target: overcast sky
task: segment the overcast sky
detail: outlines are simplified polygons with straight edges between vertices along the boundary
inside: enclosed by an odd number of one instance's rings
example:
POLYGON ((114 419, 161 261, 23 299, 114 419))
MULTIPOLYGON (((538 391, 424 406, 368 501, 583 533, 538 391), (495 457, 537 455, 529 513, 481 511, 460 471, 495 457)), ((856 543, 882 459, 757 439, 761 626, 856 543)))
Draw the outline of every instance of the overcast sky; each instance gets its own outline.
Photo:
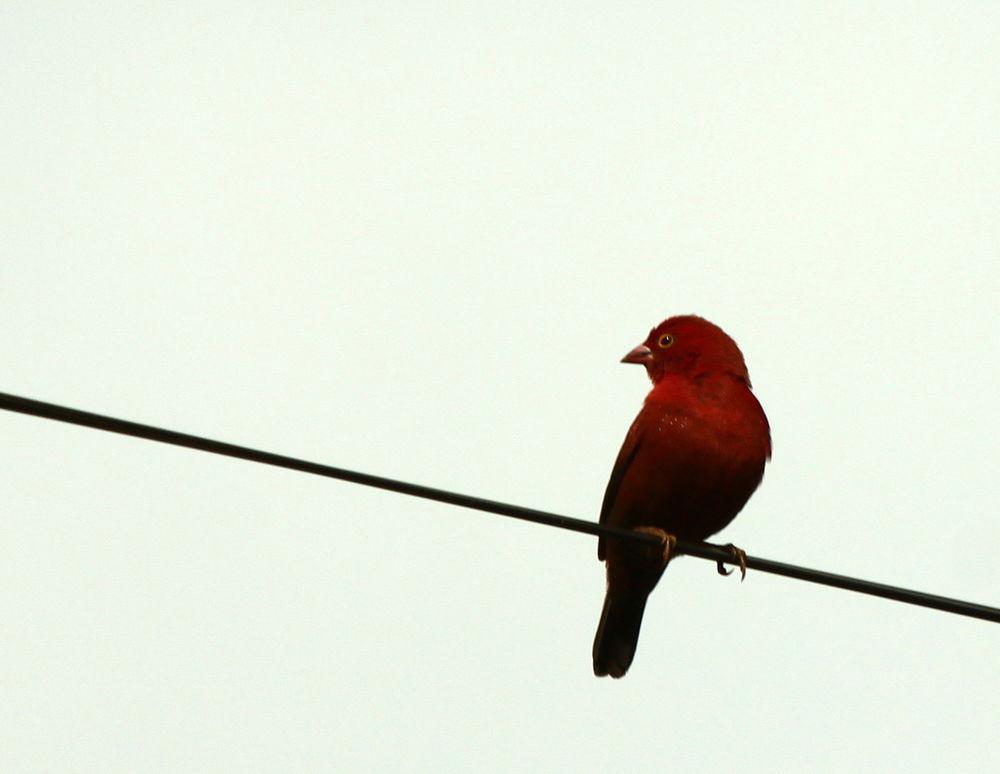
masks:
MULTIPOLYGON (((740 343, 773 429, 774 457, 760 490, 722 538, 760 556, 997 605, 1000 270, 1000 9, 993 3, 472 3, 37 3, 8 4, 0 15, 0 243, 0 390, 355 469, 596 520, 613 458, 649 386, 641 369, 617 361, 667 315, 695 312, 719 323, 740 343)), ((1000 767, 1000 626, 753 572, 743 584, 695 558, 674 562, 649 602, 635 664, 623 681, 594 678, 589 655, 605 587, 594 538, 257 465, 3 412, 0 502, 0 769, 15 772, 513 771, 981 771, 1000 767)))

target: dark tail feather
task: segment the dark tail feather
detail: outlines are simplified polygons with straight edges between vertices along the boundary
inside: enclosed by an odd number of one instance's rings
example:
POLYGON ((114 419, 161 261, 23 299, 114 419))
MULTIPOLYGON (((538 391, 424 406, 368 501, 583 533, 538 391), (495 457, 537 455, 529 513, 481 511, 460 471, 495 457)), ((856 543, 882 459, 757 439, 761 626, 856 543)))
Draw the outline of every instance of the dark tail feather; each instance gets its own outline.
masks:
POLYGON ((635 653, 645 606, 648 598, 646 594, 612 595, 610 588, 606 595, 603 610, 596 634, 593 649, 593 663, 595 675, 600 676, 610 675, 614 678, 620 678, 627 672, 635 653))

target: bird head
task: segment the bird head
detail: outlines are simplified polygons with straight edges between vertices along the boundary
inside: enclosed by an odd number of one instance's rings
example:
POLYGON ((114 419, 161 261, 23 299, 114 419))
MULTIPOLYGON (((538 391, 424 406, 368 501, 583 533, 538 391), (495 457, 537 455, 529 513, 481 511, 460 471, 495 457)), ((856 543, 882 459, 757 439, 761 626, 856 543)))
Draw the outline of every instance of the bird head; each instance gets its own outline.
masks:
POLYGON ((750 384, 743 356, 735 342, 719 327, 700 317, 692 315, 684 315, 669 318, 653 328, 644 342, 630 351, 620 362, 642 364, 654 385, 668 375, 676 375, 693 379, 714 374, 726 374, 750 384))

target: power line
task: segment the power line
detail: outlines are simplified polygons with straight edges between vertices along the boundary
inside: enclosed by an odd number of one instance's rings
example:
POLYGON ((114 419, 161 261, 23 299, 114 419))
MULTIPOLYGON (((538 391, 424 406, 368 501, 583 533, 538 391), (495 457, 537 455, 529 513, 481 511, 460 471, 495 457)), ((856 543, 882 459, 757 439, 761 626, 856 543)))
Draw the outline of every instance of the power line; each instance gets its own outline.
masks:
MULTIPOLYGON (((44 418, 313 474, 500 515, 587 534, 607 536, 658 546, 659 542, 655 537, 629 530, 520 506, 452 492, 317 463, 66 407, 0 392, 0 409, 44 418)), ((990 621, 1000 623, 1000 609, 983 605, 755 557, 747 556, 746 566, 751 569, 990 621)), ((710 544, 678 541, 677 552, 716 562, 735 564, 734 556, 724 548, 710 544)))

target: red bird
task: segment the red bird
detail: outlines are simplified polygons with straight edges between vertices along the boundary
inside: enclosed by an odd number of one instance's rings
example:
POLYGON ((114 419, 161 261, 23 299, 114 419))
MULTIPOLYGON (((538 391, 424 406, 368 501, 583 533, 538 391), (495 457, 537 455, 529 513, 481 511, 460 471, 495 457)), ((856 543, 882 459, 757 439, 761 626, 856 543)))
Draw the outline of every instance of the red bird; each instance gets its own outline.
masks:
POLYGON ((644 364, 653 386, 626 437, 611 474, 601 509, 600 523, 654 534, 663 541, 664 549, 652 556, 647 548, 609 538, 600 538, 597 556, 607 564, 607 593, 593 648, 594 673, 599 676, 623 677, 633 660, 646 601, 668 563, 675 540, 701 541, 729 525, 758 486, 771 453, 770 429, 764 411, 753 394, 743 356, 733 339, 717 326, 695 315, 671 317, 653 329, 644 343, 627 354, 621 362, 644 364))

